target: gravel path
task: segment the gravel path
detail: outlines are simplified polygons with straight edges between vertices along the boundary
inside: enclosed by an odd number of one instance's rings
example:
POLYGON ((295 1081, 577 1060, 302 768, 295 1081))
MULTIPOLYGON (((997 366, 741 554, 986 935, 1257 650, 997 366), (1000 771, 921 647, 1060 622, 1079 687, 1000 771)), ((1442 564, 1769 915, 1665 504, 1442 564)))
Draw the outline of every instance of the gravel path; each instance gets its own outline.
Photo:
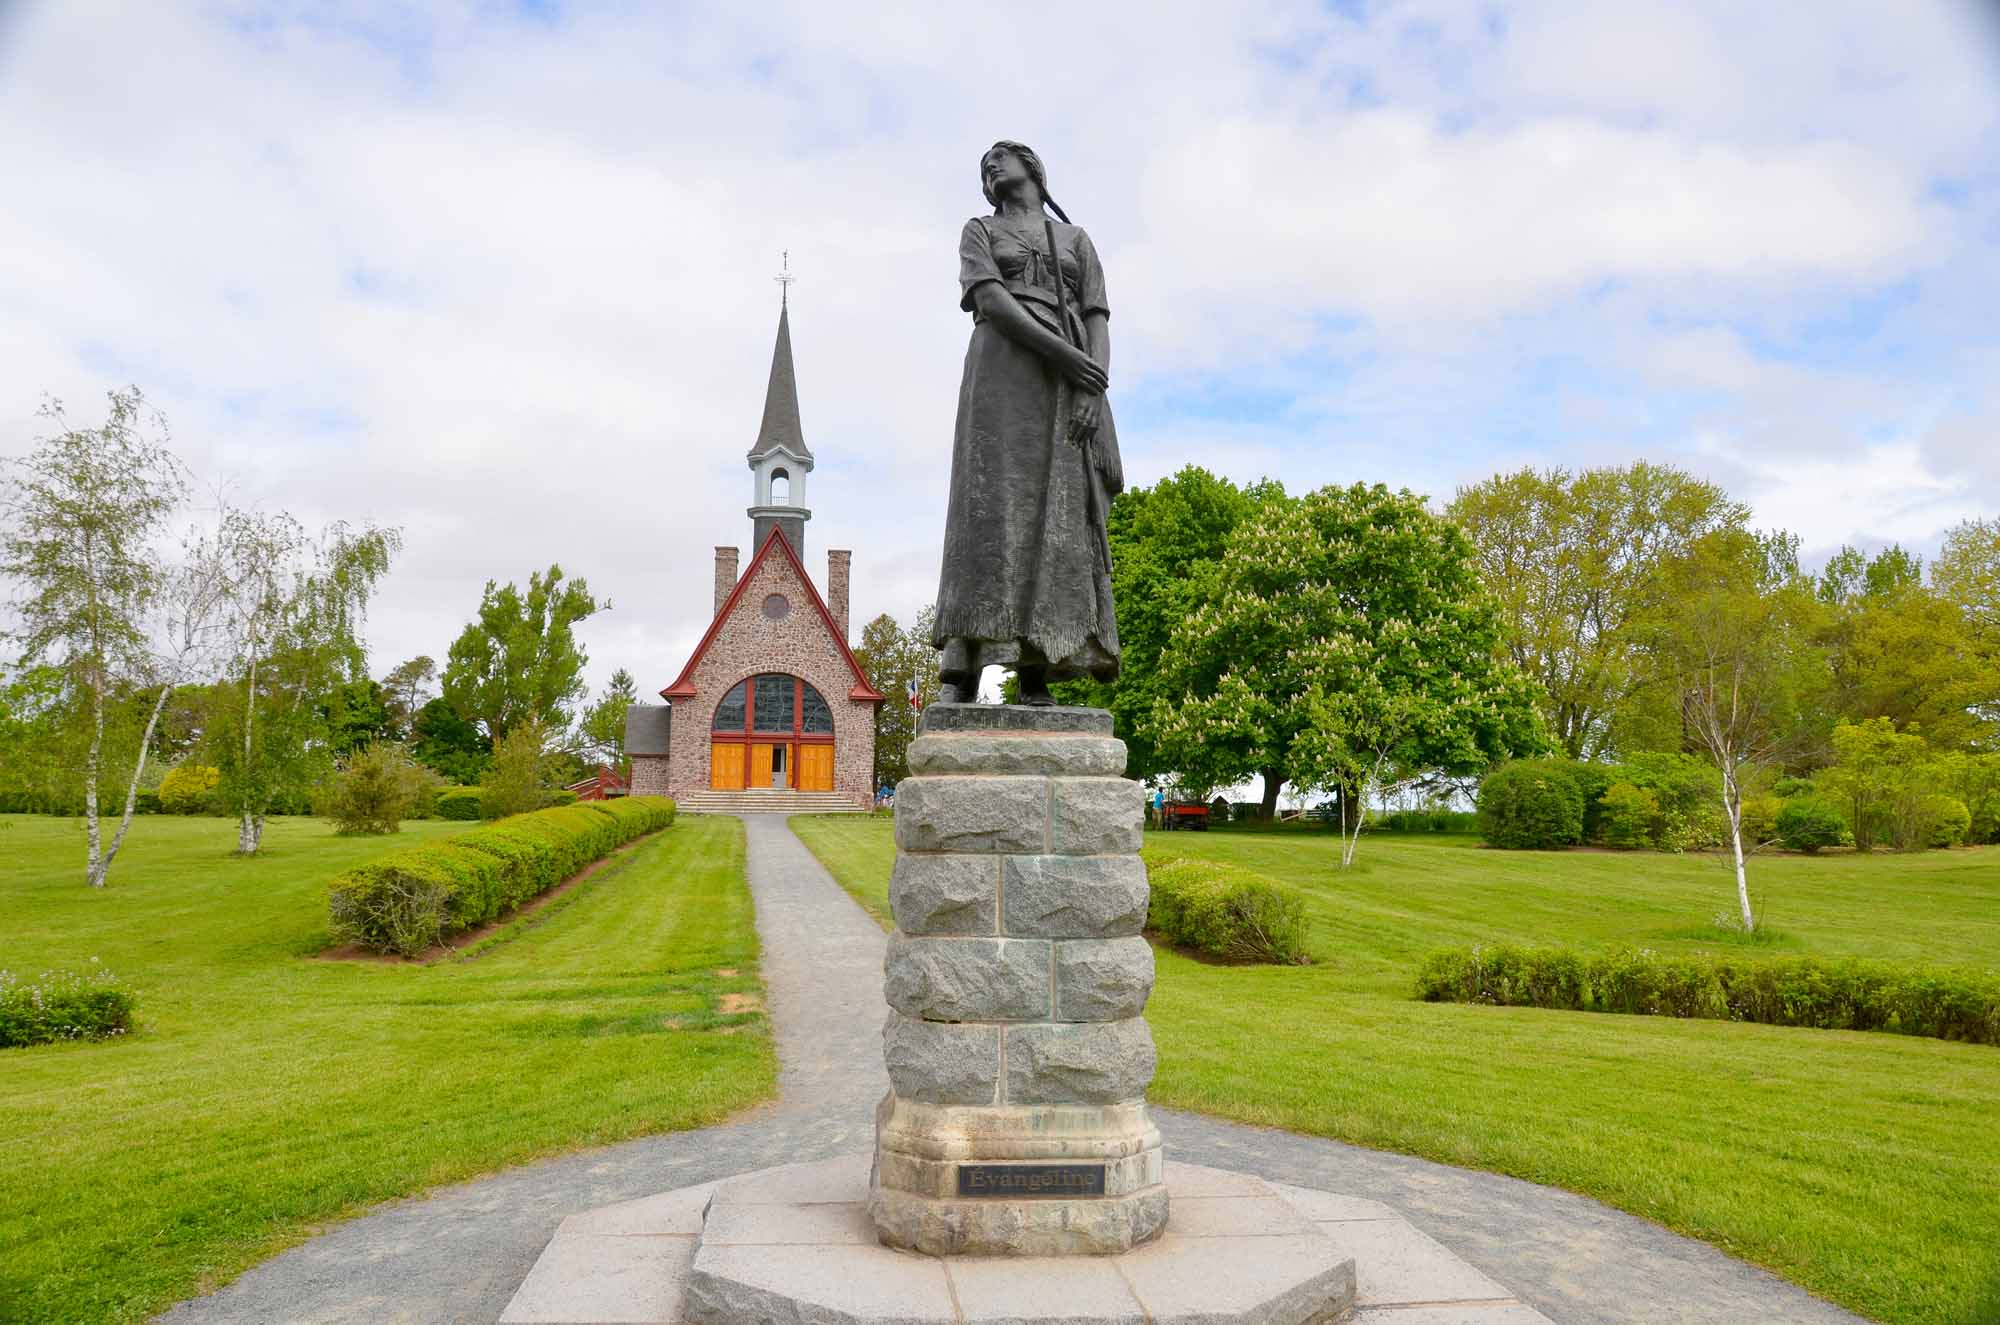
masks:
MULTIPOLYGON (((748 865, 762 947, 761 965, 781 1064, 779 1100, 717 1127, 648 1138, 525 1166, 391 1205, 343 1224, 262 1264, 216 1293, 180 1304, 160 1318, 175 1325, 216 1322, 491 1322, 499 1315, 563 1217, 573 1212, 777 1164, 867 1150, 872 1144, 873 1108, 887 1087, 880 1056, 882 931, 834 882, 778 815, 748 815, 748 865)), ((1387 1202, 1420 1228, 1563 1325, 1603 1322, 1852 1322, 1860 1319, 1708 1247, 1584 1198, 1510 1178, 1162 1109, 1157 1116, 1172 1157, 1387 1202)))

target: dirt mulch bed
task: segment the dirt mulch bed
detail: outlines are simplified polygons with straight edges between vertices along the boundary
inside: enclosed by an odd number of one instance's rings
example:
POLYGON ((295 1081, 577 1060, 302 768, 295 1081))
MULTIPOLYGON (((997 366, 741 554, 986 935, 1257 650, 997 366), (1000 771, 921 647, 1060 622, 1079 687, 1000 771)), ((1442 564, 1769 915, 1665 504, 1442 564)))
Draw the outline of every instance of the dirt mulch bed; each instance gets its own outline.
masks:
POLYGON ((496 932, 543 911, 599 872, 666 830, 661 828, 622 845, 609 854, 590 863, 573 875, 503 916, 453 936, 412 957, 378 952, 358 944, 344 944, 328 948, 312 956, 311 960, 340 961, 393 965, 428 965, 478 943, 496 932))

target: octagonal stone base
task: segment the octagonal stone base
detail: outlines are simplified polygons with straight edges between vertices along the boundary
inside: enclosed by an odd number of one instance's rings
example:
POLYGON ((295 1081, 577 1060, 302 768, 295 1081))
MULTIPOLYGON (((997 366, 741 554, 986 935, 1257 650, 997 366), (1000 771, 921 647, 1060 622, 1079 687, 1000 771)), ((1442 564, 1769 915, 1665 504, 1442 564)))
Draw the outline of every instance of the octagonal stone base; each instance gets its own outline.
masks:
MULTIPOLYGON (((863 1204, 868 1174, 862 1162, 837 1160, 758 1173, 719 1184, 707 1208, 702 1239, 688 1270, 682 1319, 703 1325, 750 1321, 809 1322, 837 1325, 898 1321, 1125 1322, 1286 1325, 1326 1325, 1346 1317, 1356 1293, 1354 1263, 1323 1230, 1257 1178, 1177 1164, 1169 1177, 1176 1200, 1176 1227, 1147 1245, 1109 1256, 934 1257, 878 1246, 870 1212, 863 1204)), ((1166 1187, 1159 1184, 1159 1210, 1165 1211, 1166 1187)), ((1077 1202, 1048 1202, 1050 1208, 1073 1208, 1077 1202)))
POLYGON ((902 1099, 890 1093, 878 1108, 875 1170, 871 1175, 868 1207, 883 1244, 934 1255, 1029 1256, 1116 1254, 1154 1238, 1167 1223, 1169 1205, 1160 1137, 1143 1104, 990 1107, 938 1106, 902 1099), (1047 1165, 1102 1166, 1105 1187, 1100 1197, 961 1198, 960 1169, 969 1165, 984 1176, 1047 1165))

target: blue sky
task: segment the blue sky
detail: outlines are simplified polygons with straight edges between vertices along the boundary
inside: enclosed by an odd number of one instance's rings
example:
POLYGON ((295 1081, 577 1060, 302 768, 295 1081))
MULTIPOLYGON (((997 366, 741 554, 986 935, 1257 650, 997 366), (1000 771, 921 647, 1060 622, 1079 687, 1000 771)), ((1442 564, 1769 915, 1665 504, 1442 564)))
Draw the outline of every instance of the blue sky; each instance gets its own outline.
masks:
POLYGON ((0 14, 0 452, 26 450, 44 391, 89 417, 107 387, 137 381, 169 415, 178 446, 207 480, 309 520, 371 518, 404 526, 408 548, 370 623, 378 669, 446 646, 488 577, 517 579, 555 559, 615 602, 587 631, 594 682, 623 664, 649 689, 668 682, 706 623, 711 546, 747 540, 748 468, 776 315, 777 255, 788 248, 803 420, 816 453, 808 559, 855 549, 855 615, 914 612, 933 592, 964 317, 955 306, 955 234, 981 206, 974 165, 995 137, 1028 140, 1048 161, 1055 193, 1104 254, 1113 306, 1115 409, 1135 482, 1195 461, 1237 479, 1404 484, 1439 499, 1502 468, 1663 460, 1715 478, 1819 557, 1844 542, 1932 547, 1954 521, 2000 512, 2000 34, 1975 0, 1531 3, 1016 5, 1007 11, 931 5, 169 4, 121 7, 15 2, 0 14))

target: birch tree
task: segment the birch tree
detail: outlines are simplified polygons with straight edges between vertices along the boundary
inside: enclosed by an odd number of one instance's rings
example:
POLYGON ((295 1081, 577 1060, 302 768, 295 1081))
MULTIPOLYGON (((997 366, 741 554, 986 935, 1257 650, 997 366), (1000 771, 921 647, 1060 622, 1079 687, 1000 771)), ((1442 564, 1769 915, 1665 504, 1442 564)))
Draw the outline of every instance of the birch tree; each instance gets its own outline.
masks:
POLYGON ((1760 844, 1744 842, 1743 811, 1746 784, 1758 770, 1777 766, 1808 744, 1828 683, 1826 660, 1814 638, 1819 608, 1811 587, 1796 570, 1795 540, 1783 535, 1766 537, 1728 530, 1703 539, 1669 583, 1665 608, 1646 632, 1651 665, 1666 690, 1677 698, 1687 733, 1713 763, 1720 785, 1741 923, 1746 933, 1756 926, 1747 879, 1746 857, 1760 844))
POLYGON ((41 412, 55 431, 10 468, 4 499, 7 528, 0 545, 0 572, 17 583, 15 643, 23 666, 55 664, 65 678, 73 710, 85 727, 83 763, 87 885, 102 888, 131 818, 137 773, 127 794, 125 815, 108 851, 103 840, 99 785, 104 772, 106 707, 115 686, 146 666, 149 618, 164 583, 156 540, 186 496, 184 469, 165 445, 166 424, 135 387, 109 393, 109 417, 96 428, 73 427, 57 400, 46 403, 41 412))
POLYGON ((272 805, 299 795, 331 766, 321 701, 336 684, 367 677, 360 633, 368 601, 402 543, 399 530, 333 524, 315 539, 290 515, 233 510, 223 514, 217 551, 230 627, 231 674, 222 690, 228 697, 209 733, 213 757, 222 777, 219 791, 239 822, 238 853, 255 854, 272 805))

